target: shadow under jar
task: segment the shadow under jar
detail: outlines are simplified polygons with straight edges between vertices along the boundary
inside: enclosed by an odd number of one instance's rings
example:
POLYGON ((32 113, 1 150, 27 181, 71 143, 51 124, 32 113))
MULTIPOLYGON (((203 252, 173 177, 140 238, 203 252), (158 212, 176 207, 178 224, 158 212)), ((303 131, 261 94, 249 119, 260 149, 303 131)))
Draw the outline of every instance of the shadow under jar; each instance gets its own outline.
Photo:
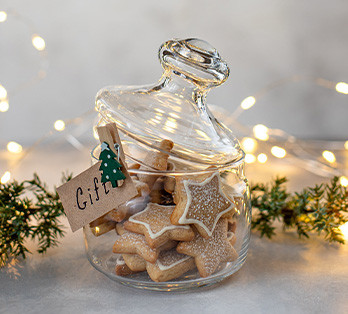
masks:
MULTIPOLYGON (((168 291, 188 289, 214 284, 235 273, 243 264, 246 258, 250 237, 251 208, 249 187, 244 174, 244 154, 232 132, 214 118, 205 103, 207 93, 210 89, 223 83, 228 78, 229 70, 215 49, 205 42, 197 39, 170 40, 161 46, 159 55, 164 71, 162 78, 156 85, 135 87, 113 86, 102 89, 97 95, 96 107, 101 117, 100 123, 115 122, 119 130, 128 170, 138 191, 137 196, 84 228, 87 256, 92 265, 110 278, 123 284, 139 288, 168 291)), ((91 152, 94 162, 98 161, 100 145, 91 152)))

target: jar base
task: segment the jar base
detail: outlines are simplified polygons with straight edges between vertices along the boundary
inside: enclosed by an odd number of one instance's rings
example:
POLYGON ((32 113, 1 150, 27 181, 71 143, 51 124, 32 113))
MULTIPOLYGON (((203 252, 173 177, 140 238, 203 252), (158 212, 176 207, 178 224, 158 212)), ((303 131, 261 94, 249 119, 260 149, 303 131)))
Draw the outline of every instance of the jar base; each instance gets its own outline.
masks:
POLYGON ((112 280, 124 285, 127 286, 140 289, 158 291, 183 291, 201 287, 210 286, 216 284, 229 277, 240 269, 245 262, 247 254, 249 241, 245 239, 238 258, 236 261, 220 265, 217 271, 209 277, 205 278, 200 277, 196 269, 189 272, 174 280, 165 282, 156 282, 152 281, 146 272, 141 272, 127 276, 120 276, 116 275, 115 270, 116 261, 120 254, 116 254, 108 252, 104 254, 95 254, 87 249, 86 251, 88 259, 92 266, 112 280))

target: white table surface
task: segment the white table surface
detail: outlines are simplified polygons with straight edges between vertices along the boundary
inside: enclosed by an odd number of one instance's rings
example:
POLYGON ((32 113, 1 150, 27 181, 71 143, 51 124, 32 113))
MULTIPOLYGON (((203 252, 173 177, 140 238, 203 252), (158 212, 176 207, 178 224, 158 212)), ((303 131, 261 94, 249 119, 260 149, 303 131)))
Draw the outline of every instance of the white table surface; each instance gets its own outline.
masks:
MULTIPOLYGON (((60 246, 49 250, 43 257, 35 252, 36 243, 28 243, 33 252, 26 260, 0 270, 0 313, 217 313, 348 313, 348 245, 327 244, 323 239, 314 236, 309 240, 299 240, 294 232, 285 232, 279 231, 274 239, 259 238, 258 233, 252 234, 248 257, 243 267, 235 274, 216 286, 197 289, 189 292, 171 293, 144 291, 126 287, 112 281, 94 269, 89 263, 85 255, 82 230, 72 233, 68 228, 67 221, 63 219, 67 233, 60 246)), ((50 152, 31 154, 13 174, 19 180, 27 178, 36 170, 47 183, 58 183, 61 170, 69 169, 77 173, 88 166, 88 157, 75 152, 54 153, 47 163, 47 156, 50 152)), ((298 190, 306 185, 321 182, 323 179, 290 165, 274 162, 271 167, 247 166, 248 177, 252 180, 265 182, 277 174, 288 175, 290 179, 290 188, 298 190)), ((6 166, 3 162, 1 168, 6 166)))

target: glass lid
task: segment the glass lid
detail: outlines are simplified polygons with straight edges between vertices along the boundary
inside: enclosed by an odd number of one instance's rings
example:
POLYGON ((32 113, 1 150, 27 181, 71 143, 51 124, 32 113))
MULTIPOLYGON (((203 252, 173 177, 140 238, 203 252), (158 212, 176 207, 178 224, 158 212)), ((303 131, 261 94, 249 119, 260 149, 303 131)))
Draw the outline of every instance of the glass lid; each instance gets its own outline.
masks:
POLYGON ((164 71, 162 76, 157 84, 145 86, 108 86, 99 91, 96 98, 96 108, 105 121, 115 122, 123 134, 139 142, 153 148, 163 139, 171 139, 174 143, 174 147, 171 153, 174 157, 199 164, 222 165, 236 161, 242 158, 244 154, 232 132, 212 115, 206 104, 206 98, 208 91, 212 88, 222 84, 228 77, 229 69, 227 65, 220 57, 216 49, 206 42, 198 39, 187 39, 183 40, 171 40, 164 43, 159 50, 159 58, 164 71))

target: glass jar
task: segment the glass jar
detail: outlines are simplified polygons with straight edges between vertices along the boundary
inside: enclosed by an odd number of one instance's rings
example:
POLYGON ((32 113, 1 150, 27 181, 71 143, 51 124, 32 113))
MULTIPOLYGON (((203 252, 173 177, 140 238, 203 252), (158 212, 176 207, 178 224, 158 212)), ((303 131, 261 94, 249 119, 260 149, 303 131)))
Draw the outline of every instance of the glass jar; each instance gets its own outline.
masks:
MULTIPOLYGON (((130 286, 148 289, 169 291, 185 289, 214 284, 236 272, 243 264, 246 258, 250 236, 251 211, 249 186, 244 173, 244 154, 232 132, 213 117, 205 103, 207 94, 210 89, 223 83, 229 75, 229 69, 216 50, 206 42, 197 39, 169 40, 160 47, 159 56, 164 72, 158 84, 146 86, 113 86, 102 89, 96 96, 96 108, 101 118, 99 124, 115 122, 119 130, 128 169, 138 190, 137 196, 84 228, 85 240, 88 259, 94 267, 114 280, 130 286)), ((100 149, 99 145, 92 152, 93 161, 97 162, 100 149)))

